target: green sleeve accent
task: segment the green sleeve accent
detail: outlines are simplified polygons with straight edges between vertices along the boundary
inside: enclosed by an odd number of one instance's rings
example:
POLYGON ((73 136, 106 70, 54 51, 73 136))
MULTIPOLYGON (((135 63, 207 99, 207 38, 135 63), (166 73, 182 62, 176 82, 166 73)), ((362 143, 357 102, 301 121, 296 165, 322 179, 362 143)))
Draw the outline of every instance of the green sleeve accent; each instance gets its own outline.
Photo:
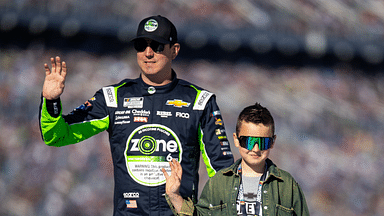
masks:
POLYGON ((195 98, 194 104, 194 106, 201 92, 201 90, 198 90, 195 86, 191 85, 189 86, 191 87, 197 91, 197 94, 195 98))
MULTIPOLYGON (((203 136, 204 136, 202 129, 201 131, 201 126, 199 123, 198 134, 198 138, 200 146, 200 150, 202 153, 203 160, 206 165, 208 176, 210 177, 214 176, 216 172, 214 168, 212 166, 210 162, 210 160, 205 149, 205 144, 203 140, 203 136)), ((198 90, 195 86, 191 85, 189 85, 197 91, 197 93, 194 104, 195 106, 196 100, 197 102, 199 96, 201 92, 201 90, 198 90)))
POLYGON ((210 160, 205 149, 205 143, 203 141, 203 137, 204 135, 202 130, 201 129, 201 125, 199 125, 198 132, 198 137, 200 146, 200 150, 202 153, 203 160, 206 165, 207 172, 209 177, 211 177, 215 175, 216 173, 216 171, 212 166, 210 162, 210 160))
POLYGON ((114 88, 115 98, 116 98, 116 102, 118 105, 118 101, 117 92, 120 87, 126 84, 126 82, 124 82, 124 83, 114 88))
POLYGON ((59 117, 55 118, 51 116, 48 112, 46 108, 46 100, 44 97, 41 113, 41 117, 40 121, 41 123, 41 129, 43 136, 44 141, 46 145, 59 147, 80 142, 109 128, 109 115, 101 119, 97 119, 91 120, 69 125, 67 124, 62 116, 62 112, 61 111, 59 117))

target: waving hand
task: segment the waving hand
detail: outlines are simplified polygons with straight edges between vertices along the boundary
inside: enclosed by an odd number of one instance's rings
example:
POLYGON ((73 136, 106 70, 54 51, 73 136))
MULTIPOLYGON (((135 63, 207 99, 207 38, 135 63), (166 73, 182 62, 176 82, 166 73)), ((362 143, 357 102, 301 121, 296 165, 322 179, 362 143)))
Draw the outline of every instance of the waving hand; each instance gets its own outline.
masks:
POLYGON ((171 169, 171 173, 170 177, 163 167, 162 170, 166 179, 166 192, 175 208, 177 212, 180 212, 183 201, 183 198, 180 196, 179 191, 181 184, 182 172, 182 168, 179 162, 174 159, 171 159, 173 160, 169 162, 171 169))
POLYGON ((45 62, 44 66, 46 75, 45 78, 43 86, 43 95, 46 99, 51 100, 59 98, 62 93, 63 93, 65 85, 65 80, 67 72, 66 62, 60 62, 60 58, 58 55, 55 59, 51 57, 51 69, 52 67, 51 71, 49 67, 45 62))

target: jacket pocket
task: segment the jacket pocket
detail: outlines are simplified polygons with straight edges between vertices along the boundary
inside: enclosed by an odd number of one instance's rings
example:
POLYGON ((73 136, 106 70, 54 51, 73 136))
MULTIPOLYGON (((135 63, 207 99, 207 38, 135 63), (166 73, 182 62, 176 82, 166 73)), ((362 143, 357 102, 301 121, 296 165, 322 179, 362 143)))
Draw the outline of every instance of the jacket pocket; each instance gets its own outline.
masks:
POLYGON ((280 204, 276 204, 276 216, 293 216, 295 215, 294 210, 293 208, 288 208, 281 205, 280 204))
POLYGON ((227 203, 223 203, 222 205, 210 206, 209 208, 210 212, 209 210, 209 215, 215 216, 218 215, 225 215, 227 210, 227 203))

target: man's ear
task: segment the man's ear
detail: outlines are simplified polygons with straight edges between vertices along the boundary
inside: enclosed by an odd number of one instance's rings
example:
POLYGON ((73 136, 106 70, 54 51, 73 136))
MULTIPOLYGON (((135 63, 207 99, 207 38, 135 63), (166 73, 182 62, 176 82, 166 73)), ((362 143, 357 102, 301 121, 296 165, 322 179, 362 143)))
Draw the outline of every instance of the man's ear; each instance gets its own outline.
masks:
POLYGON ((239 141, 237 137, 236 133, 233 133, 233 135, 234 143, 236 147, 240 147, 239 141))
POLYGON ((176 43, 171 47, 172 51, 172 60, 176 58, 180 50, 180 44, 178 43, 176 43))

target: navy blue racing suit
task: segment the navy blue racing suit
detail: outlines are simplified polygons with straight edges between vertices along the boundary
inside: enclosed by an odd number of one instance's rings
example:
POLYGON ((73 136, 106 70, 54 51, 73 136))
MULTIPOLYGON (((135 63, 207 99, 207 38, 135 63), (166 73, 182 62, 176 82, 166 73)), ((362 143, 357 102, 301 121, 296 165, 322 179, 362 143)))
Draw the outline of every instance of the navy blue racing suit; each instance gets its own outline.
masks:
POLYGON ((173 79, 171 83, 163 86, 150 86, 144 83, 141 78, 124 80, 118 84, 105 87, 96 92, 93 97, 67 115, 62 114, 61 100, 46 100, 43 96, 40 107, 40 127, 44 142, 50 146, 63 146, 80 142, 107 129, 109 135, 110 147, 113 159, 115 188, 114 189, 114 215, 173 215, 165 199, 165 178, 160 168, 165 168, 170 173, 169 161, 173 158, 180 161, 183 171, 180 193, 183 197, 191 197, 196 200, 198 189, 200 151, 205 163, 209 177, 213 176, 218 170, 230 166, 234 161, 226 134, 222 117, 214 95, 207 91, 186 81, 177 78, 175 72, 172 71, 173 79))

